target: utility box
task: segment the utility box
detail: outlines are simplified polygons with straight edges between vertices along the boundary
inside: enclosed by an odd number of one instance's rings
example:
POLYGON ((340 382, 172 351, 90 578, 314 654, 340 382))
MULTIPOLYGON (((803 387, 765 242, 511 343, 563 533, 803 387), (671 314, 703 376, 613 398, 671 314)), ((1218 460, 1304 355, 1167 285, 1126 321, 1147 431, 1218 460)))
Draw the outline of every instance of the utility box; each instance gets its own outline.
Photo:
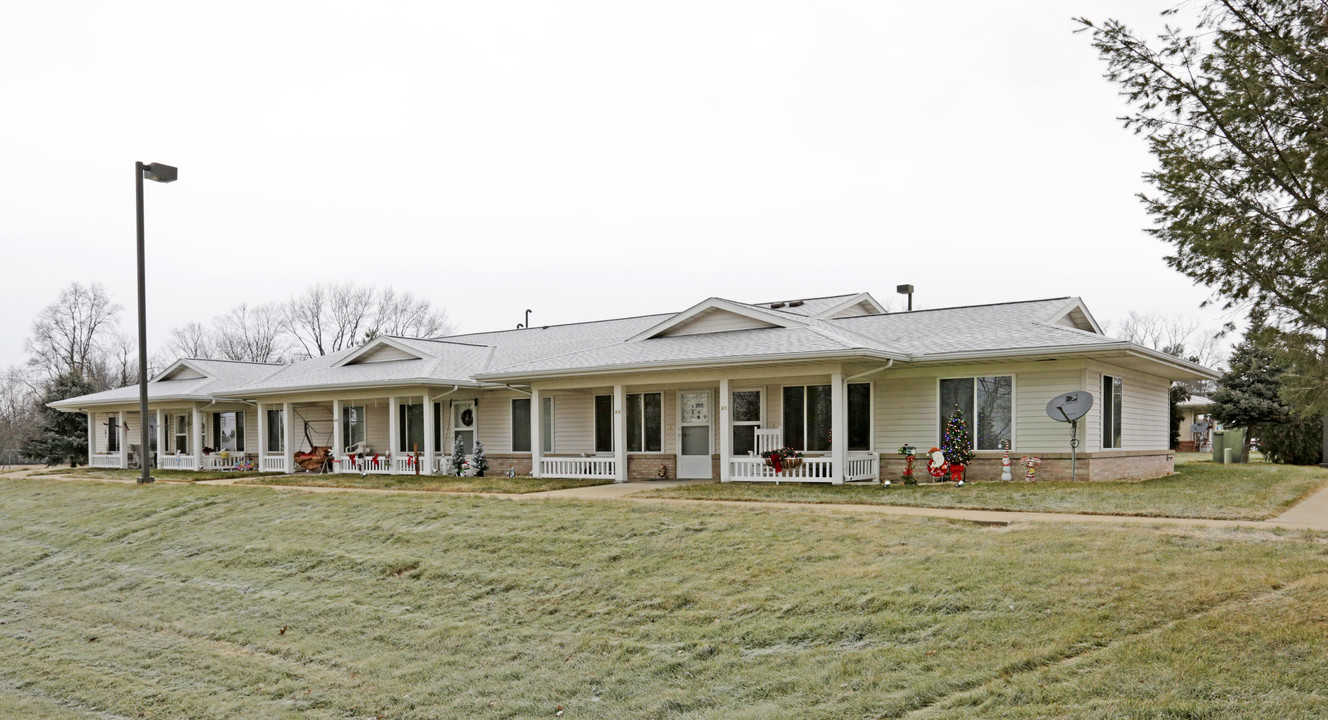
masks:
POLYGON ((1243 448, 1245 444, 1245 429, 1239 429, 1213 430, 1212 439, 1213 462, 1221 464, 1224 460, 1224 448, 1232 448, 1233 462, 1243 462, 1243 448))

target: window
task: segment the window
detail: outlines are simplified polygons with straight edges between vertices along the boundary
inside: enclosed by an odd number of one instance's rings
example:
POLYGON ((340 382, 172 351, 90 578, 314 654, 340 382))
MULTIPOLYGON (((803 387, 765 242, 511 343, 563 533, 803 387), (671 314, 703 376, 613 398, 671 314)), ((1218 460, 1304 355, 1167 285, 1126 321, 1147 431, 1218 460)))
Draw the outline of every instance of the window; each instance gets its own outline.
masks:
POLYGON ((412 453, 417 451, 424 453, 424 428, 423 424, 424 416, 424 407, 422 403, 403 403, 398 405, 398 451, 412 453))
POLYGON ((266 452, 279 453, 284 451, 284 410, 276 409, 267 411, 266 446, 266 452))
MULTIPOLYGON (((531 402, 529 398, 512 399, 512 452, 529 452, 531 448, 531 419, 530 408, 531 402)), ((552 452, 552 397, 543 397, 542 402, 543 412, 541 422, 541 432, 543 439, 543 452, 552 452)))
POLYGON ((367 424, 367 418, 365 406, 343 406, 341 422, 343 439, 343 449, 352 447, 360 443, 366 442, 367 424))
MULTIPOLYGON (((662 393, 635 393, 626 395, 626 428, 628 452, 658 452, 662 450, 662 393)), ((613 452, 612 423, 612 395, 595 396, 595 452, 613 452)))
POLYGON ((183 415, 174 416, 173 424, 174 442, 173 451, 181 453, 189 453, 189 430, 191 422, 189 416, 183 415))
POLYGON ((1102 428, 1103 432, 1102 449, 1119 449, 1122 445, 1122 409, 1123 383, 1121 378, 1104 375, 1102 391, 1102 428))
POLYGON ((755 431, 761 424, 763 391, 758 389, 733 390, 731 403, 732 443, 732 453, 736 456, 749 455, 756 450, 755 431))
MULTIPOLYGON (((831 449, 832 398, 830 385, 788 386, 783 388, 783 413, 784 443, 796 449, 811 452, 825 452, 831 449)), ((869 383, 855 383, 847 385, 848 423, 848 450, 869 450, 871 443, 871 391, 869 383)))
POLYGON ((968 423, 974 450, 1002 450, 1004 440, 1013 440, 1013 376, 988 376, 971 378, 940 379, 939 398, 939 438, 943 438, 946 424, 956 409, 961 410, 968 423))
POLYGON ((244 412, 221 412, 213 414, 213 439, 214 449, 218 451, 242 452, 245 448, 244 437, 244 412))
POLYGON ((107 441, 106 448, 107 452, 118 452, 120 448, 119 431, 119 420, 117 416, 109 416, 107 419, 107 441))
POLYGON ((434 428, 434 446, 437 453, 445 455, 452 453, 452 448, 444 446, 442 440, 444 431, 442 411, 442 402, 434 402, 432 405, 434 428))

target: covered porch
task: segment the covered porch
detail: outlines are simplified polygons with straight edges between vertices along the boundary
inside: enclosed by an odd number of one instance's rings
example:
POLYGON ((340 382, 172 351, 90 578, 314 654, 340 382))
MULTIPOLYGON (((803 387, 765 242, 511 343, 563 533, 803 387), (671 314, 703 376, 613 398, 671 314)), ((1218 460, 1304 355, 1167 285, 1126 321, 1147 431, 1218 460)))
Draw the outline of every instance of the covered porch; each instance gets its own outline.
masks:
POLYGON ((552 439, 532 448, 532 471, 538 477, 587 477, 613 479, 618 482, 660 478, 711 479, 723 482, 814 482, 835 484, 879 480, 879 456, 874 445, 874 369, 812 364, 734 371, 728 374, 687 372, 653 374, 650 384, 625 375, 610 384, 588 378, 534 381, 530 386, 532 405, 546 410, 530 414, 530 436, 552 439), (797 466, 776 472, 760 454, 786 445, 803 454, 797 466), (552 421, 551 431, 542 427, 552 421))

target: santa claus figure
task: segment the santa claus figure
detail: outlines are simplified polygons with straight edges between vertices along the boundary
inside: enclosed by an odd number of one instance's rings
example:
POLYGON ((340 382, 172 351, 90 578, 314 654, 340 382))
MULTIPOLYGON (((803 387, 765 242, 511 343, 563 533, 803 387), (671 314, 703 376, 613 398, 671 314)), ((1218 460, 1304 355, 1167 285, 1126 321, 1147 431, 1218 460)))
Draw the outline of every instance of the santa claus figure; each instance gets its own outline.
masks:
POLYGON ((929 450, 928 471, 933 477, 938 479, 944 477, 950 468, 945 458, 944 452, 940 448, 934 447, 929 450))

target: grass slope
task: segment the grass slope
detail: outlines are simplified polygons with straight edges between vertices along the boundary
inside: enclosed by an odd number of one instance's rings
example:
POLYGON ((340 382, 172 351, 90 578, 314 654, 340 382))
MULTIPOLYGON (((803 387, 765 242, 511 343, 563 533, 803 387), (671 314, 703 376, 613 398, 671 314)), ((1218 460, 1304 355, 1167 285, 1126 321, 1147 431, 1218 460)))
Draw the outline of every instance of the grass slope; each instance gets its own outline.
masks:
POLYGON ((641 496, 676 498, 831 503, 855 503, 975 509, 1133 515, 1138 516, 1262 520, 1276 515, 1328 483, 1328 469, 1258 463, 1239 465, 1223 465, 1206 462, 1178 463, 1176 475, 1143 482, 981 482, 958 487, 948 484, 906 486, 848 485, 745 483, 708 483, 647 491, 641 496))
MULTIPOLYGON (((198 471, 167 469, 152 469, 151 474, 156 481, 167 482, 180 482, 184 483, 227 478, 245 477, 250 474, 257 476, 257 473, 245 473, 233 471, 224 471, 208 470, 198 471)), ((85 467, 74 469, 67 468, 61 469, 46 470, 33 474, 39 476, 56 476, 136 480, 141 477, 141 469, 123 469, 89 468, 85 467)))
POLYGON ((608 484, 613 480, 517 477, 509 478, 503 475, 480 477, 393 475, 322 474, 298 474, 300 475, 260 476, 245 480, 241 484, 260 485, 306 486, 430 491, 439 492, 470 492, 520 494, 608 484))
POLYGON ((1328 624, 1324 623, 1326 537, 1299 533, 1035 524, 992 529, 940 521, 742 508, 570 502, 517 503, 452 496, 289 495, 236 487, 106 485, 27 480, 0 482, 0 711, 31 718, 531 718, 643 718, 896 717, 912 712, 947 717, 1321 717, 1328 713, 1328 624))

